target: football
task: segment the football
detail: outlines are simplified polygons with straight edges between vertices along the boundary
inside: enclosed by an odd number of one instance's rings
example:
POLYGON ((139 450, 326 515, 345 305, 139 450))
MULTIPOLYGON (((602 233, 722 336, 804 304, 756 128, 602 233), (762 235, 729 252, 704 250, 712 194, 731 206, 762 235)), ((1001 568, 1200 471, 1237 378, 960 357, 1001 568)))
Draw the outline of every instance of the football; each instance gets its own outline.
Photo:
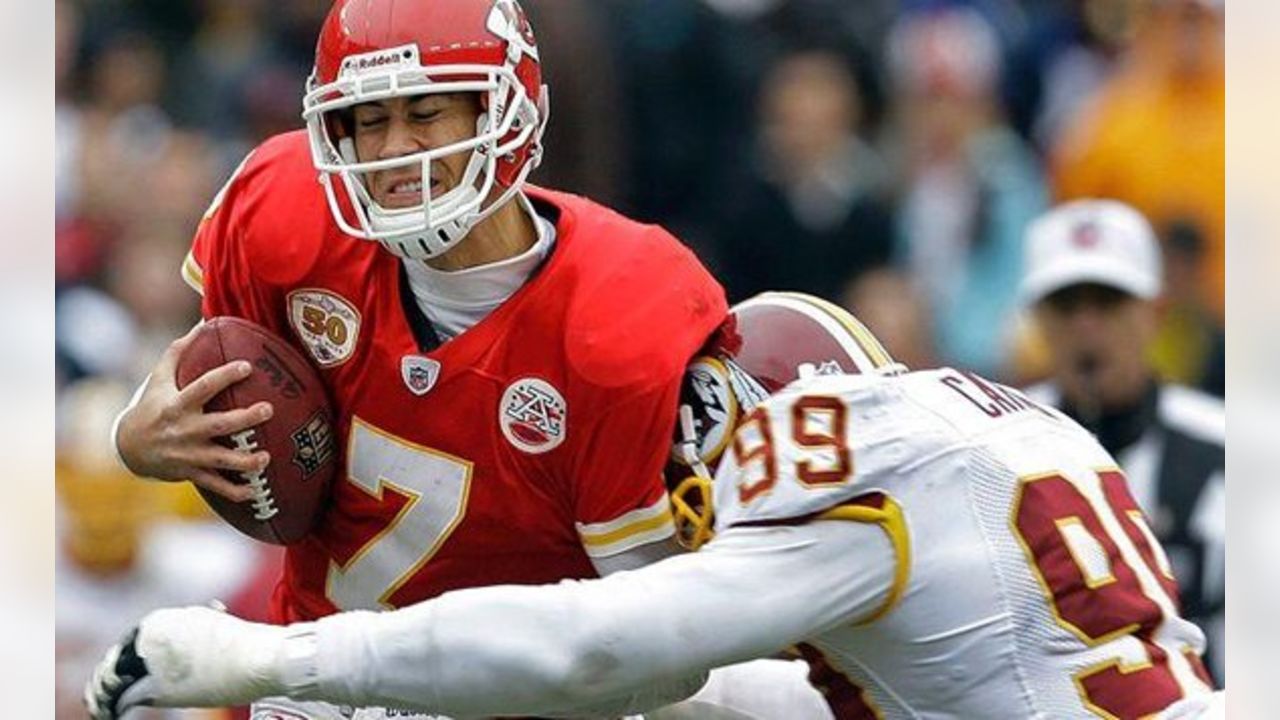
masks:
POLYGON ((259 401, 269 401, 275 410, 270 420, 220 440, 225 446, 246 451, 263 449, 270 453, 269 465, 260 473, 237 473, 226 469, 220 472, 230 480, 254 487, 254 499, 239 504, 200 488, 201 495, 216 513, 244 534, 266 543, 289 545, 305 537, 325 508, 336 467, 336 449, 332 429, 332 409, 316 370, 289 343, 266 328, 240 318, 216 317, 205 322, 177 361, 176 380, 180 389, 210 370, 239 358, 251 362, 253 373, 219 393, 204 406, 207 412, 247 407, 259 401))

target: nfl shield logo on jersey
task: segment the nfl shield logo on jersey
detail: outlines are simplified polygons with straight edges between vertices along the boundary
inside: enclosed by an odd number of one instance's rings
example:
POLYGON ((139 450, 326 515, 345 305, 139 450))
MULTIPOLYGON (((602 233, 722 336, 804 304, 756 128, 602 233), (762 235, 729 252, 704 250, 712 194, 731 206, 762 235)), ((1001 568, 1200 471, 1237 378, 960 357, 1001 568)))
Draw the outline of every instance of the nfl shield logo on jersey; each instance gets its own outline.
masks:
POLYGON ((335 454, 335 444, 330 425, 323 415, 318 413, 292 434, 295 451, 292 461, 302 469, 304 476, 309 477, 335 454))
POLYGON ((439 362, 430 358, 414 355, 407 355, 402 358, 402 377, 407 388, 416 395, 421 396, 428 392, 434 385, 438 377, 441 366, 439 362))
POLYGON ((547 452, 563 442, 566 432, 566 403, 558 391, 546 381, 534 378, 524 378, 514 381, 504 392, 499 405, 499 422, 504 435, 517 448, 531 454, 547 452))

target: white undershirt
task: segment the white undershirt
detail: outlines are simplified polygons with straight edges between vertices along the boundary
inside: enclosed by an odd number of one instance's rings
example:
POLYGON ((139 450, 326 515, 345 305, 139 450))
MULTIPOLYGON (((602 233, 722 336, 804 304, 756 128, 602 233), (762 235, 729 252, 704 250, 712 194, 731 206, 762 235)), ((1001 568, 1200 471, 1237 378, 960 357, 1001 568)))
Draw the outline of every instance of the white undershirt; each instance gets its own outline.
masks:
POLYGON ((444 341, 450 339, 475 325, 522 287, 550 252, 556 239, 555 225, 537 214, 526 196, 522 194, 516 197, 521 207, 534 220, 537 236, 535 243, 526 251, 517 256, 457 271, 437 270, 420 261, 404 260, 409 284, 418 305, 444 341))

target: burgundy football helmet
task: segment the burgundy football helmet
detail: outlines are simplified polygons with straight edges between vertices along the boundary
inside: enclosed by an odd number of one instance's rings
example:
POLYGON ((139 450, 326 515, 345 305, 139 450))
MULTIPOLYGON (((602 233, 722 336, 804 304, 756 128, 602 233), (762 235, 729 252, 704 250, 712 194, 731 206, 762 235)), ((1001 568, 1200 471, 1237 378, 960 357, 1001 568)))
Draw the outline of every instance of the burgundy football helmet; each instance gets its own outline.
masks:
POLYGON ((322 27, 303 108, 312 155, 336 222, 350 236, 377 241, 401 257, 423 259, 438 256, 453 247, 476 224, 513 197, 541 158, 541 138, 547 117, 547 92, 542 80, 537 44, 525 14, 516 0, 337 0, 322 27), (478 93, 482 109, 474 137, 444 146, 384 160, 357 158, 346 114, 356 104, 436 93, 478 93), (381 208, 366 187, 367 174, 398 167, 420 168, 422 203, 408 208, 381 208), (470 156, 460 183, 437 197, 431 196, 430 163, 463 151, 470 156))
POLYGON ((694 549, 710 539, 712 524, 711 481, 722 453, 730 443, 740 420, 763 400, 794 380, 814 374, 897 373, 907 369, 894 361, 871 332, 843 308, 811 295, 788 292, 766 292, 735 305, 725 320, 686 369, 674 442, 666 471, 679 542, 694 549))

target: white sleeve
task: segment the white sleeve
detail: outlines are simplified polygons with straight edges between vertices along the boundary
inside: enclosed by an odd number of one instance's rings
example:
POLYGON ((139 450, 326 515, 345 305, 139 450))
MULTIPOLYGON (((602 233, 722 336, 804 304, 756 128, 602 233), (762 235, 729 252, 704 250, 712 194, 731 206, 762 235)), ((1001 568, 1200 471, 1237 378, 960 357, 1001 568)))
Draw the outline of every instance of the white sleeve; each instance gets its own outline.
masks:
POLYGON ((725 531, 699 553, 676 556, 647 567, 599 579, 536 587, 502 586, 457 591, 431 601, 389 613, 342 613, 316 623, 315 685, 297 697, 357 705, 383 705, 418 708, 459 718, 493 715, 548 715, 605 708, 612 714, 641 711, 695 691, 686 680, 712 668, 771 654, 833 626, 867 616, 879 607, 894 582, 895 556, 889 540, 877 526, 844 521, 823 521, 797 526, 741 527, 725 531), (665 690, 666 697, 656 698, 651 689, 665 690))

